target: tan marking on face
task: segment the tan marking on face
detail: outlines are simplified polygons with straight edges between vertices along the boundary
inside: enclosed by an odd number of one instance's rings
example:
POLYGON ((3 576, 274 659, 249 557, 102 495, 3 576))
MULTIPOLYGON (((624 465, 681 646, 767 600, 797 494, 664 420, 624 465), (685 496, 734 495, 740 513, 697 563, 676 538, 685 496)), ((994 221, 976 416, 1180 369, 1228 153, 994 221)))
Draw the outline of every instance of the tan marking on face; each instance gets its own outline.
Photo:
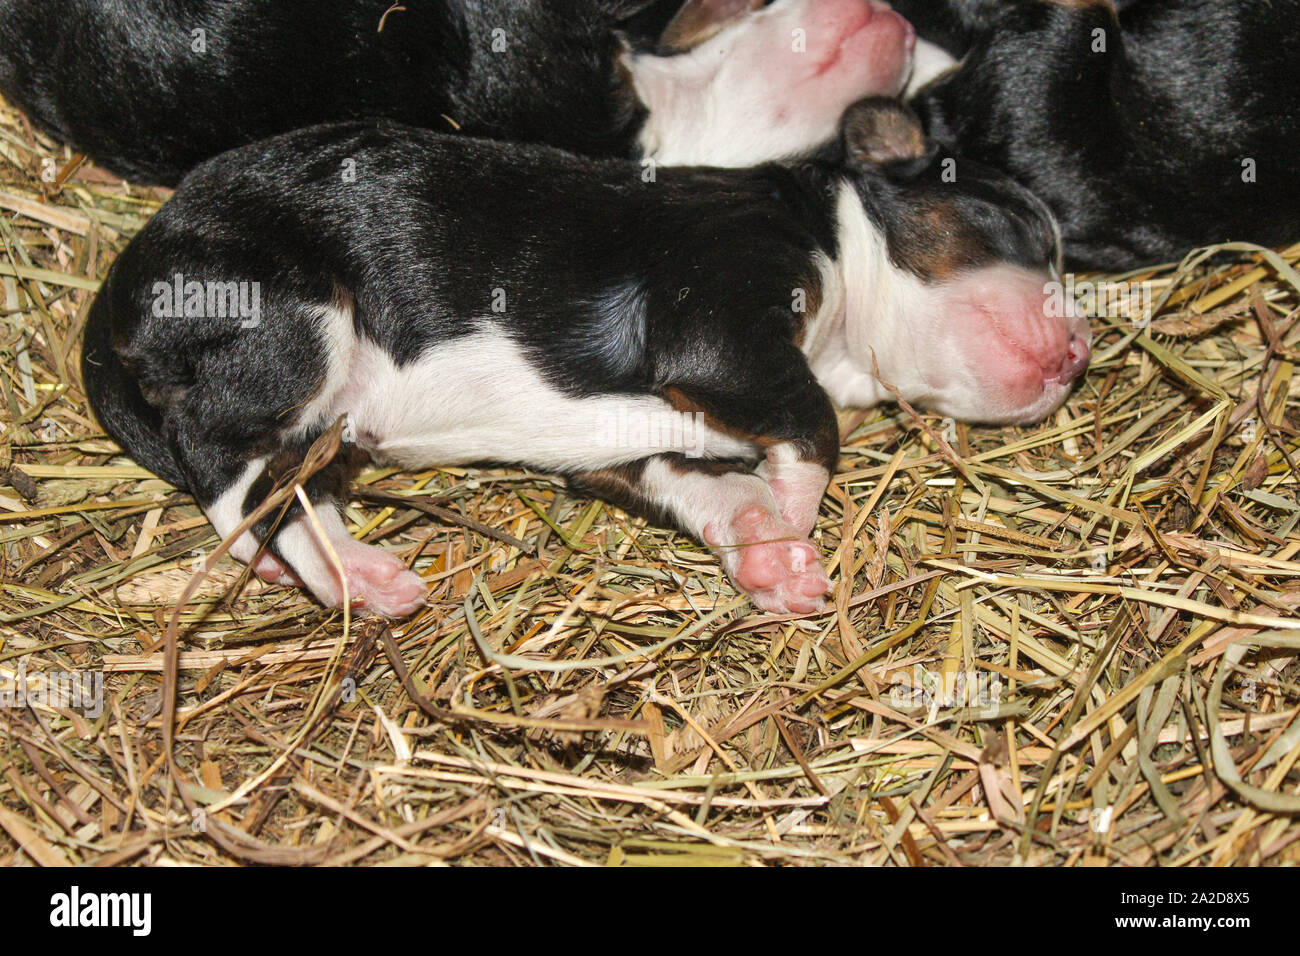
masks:
POLYGON ((686 52, 706 42, 737 19, 763 6, 763 0, 736 0, 730 3, 720 3, 715 0, 688 0, 669 24, 659 41, 659 50, 661 54, 686 52))
POLYGON ((931 283, 944 282, 980 264, 983 257, 980 239, 958 214, 955 206, 946 200, 932 200, 919 205, 901 228, 890 235, 890 255, 899 266, 931 283))

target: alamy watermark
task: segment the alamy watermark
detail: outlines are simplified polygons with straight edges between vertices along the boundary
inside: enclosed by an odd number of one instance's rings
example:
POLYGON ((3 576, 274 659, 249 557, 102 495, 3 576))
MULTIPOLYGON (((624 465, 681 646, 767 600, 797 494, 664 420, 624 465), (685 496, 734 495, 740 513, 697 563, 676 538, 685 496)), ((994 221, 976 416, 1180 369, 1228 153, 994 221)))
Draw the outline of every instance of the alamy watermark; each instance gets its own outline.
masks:
POLYGON ((957 671, 950 680, 945 680, 945 675, 915 664, 910 675, 898 675, 898 682, 889 695, 891 706, 900 709, 964 707, 976 709, 984 716, 995 716, 1004 700, 1004 684, 1000 676, 986 671, 957 671))
POLYGON ((597 442, 607 447, 659 452, 679 452, 690 458, 700 458, 705 454, 707 425, 703 413, 620 407, 616 414, 602 417, 597 428, 597 442))
POLYGON ((171 282, 161 281, 154 283, 152 313, 157 318, 172 318, 238 319, 242 329, 257 328, 261 323, 261 284, 255 281, 187 280, 183 274, 177 273, 171 282))
POLYGON ((66 672, 62 671, 35 672, 29 676, 27 670, 27 659, 19 660, 13 686, 0 686, 0 708, 21 708, 26 706, 80 710, 89 718, 96 719, 103 713, 104 695, 103 673, 99 671, 66 672))
POLYGON ((78 885, 72 885, 68 891, 54 894, 50 898, 49 925, 56 928, 129 928, 134 936, 141 937, 151 935, 152 894, 145 892, 122 892, 118 893, 82 891, 78 885))

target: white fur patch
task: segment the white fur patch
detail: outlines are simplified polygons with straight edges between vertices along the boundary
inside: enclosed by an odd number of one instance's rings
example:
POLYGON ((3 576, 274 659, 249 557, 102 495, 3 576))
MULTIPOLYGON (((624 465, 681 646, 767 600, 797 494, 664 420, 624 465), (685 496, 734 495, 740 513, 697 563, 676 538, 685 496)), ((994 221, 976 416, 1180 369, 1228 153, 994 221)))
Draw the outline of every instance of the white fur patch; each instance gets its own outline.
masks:
POLYGON ((922 282, 890 263, 885 238, 868 218, 852 185, 842 184, 837 200, 836 215, 840 255, 837 262, 822 261, 823 306, 809 323, 803 344, 812 370, 837 406, 868 408, 892 398, 873 373, 872 354, 884 370, 913 350, 919 323, 907 326, 927 304, 922 282))
MULTIPOLYGON (((644 469, 642 490, 650 499, 674 516, 678 524, 712 547, 734 583, 748 593, 758 608, 778 613, 806 613, 820 609, 830 584, 820 565, 818 549, 806 538, 807 530, 796 527, 782 517, 784 489, 753 473, 730 473, 718 475, 679 470, 663 459, 652 459, 644 469)), ((806 528, 810 530, 825 487, 824 479, 794 510, 806 514, 806 528)), ((781 466, 802 467, 780 450, 774 456, 781 466)), ((817 466, 807 466, 826 478, 825 470, 817 466)))
POLYGON ((350 369, 355 359, 358 346, 353 320, 354 312, 350 303, 343 303, 324 310, 319 321, 320 347, 326 359, 326 374, 321 388, 307 405, 298 413, 297 420, 301 430, 332 424, 334 419, 329 414, 337 404, 339 393, 346 384, 350 369))
POLYGON ((680 469, 665 461, 656 459, 648 462, 643 472, 642 491, 652 503, 672 513, 683 527, 701 540, 710 540, 712 527, 726 526, 732 517, 747 508, 756 506, 784 518, 801 536, 811 533, 829 478, 827 470, 816 463, 800 461, 792 446, 781 444, 772 447, 756 473, 731 472, 718 475, 680 469))
MULTIPOLYGON (((266 457, 250 460, 237 480, 223 492, 219 498, 204 510, 218 535, 223 539, 227 538, 245 518, 244 503, 250 488, 261 474, 267 462, 266 457)), ((251 533, 244 532, 230 549, 230 554, 238 560, 247 563, 251 562, 258 549, 258 543, 251 533)))
MULTIPOLYGON (((326 563, 325 555, 301 510, 296 510, 293 516, 281 524, 278 530, 277 547, 285 556, 304 583, 327 604, 337 602, 339 590, 326 563)), ((251 486, 262 474, 268 459, 259 458, 250 461, 238 479, 213 503, 204 510, 216 531, 225 540, 245 519, 244 504, 251 486)), ((246 531, 231 545, 230 554, 239 561, 250 564, 260 547, 252 533, 246 531)), ((337 511, 332 507, 317 510, 318 518, 326 528, 343 537, 348 537, 337 511)))
MULTIPOLYGON (((314 502, 315 521, 295 501, 293 511, 275 528, 275 549, 266 548, 257 566, 264 575, 266 566, 283 569, 286 563, 298 580, 328 608, 343 603, 345 579, 349 595, 361 610, 394 617, 405 616, 421 604, 427 591, 420 577, 407 570, 398 559, 378 547, 360 543, 350 536, 335 502, 314 502)), ((246 518, 243 508, 249 489, 261 474, 268 459, 251 460, 237 481, 204 511, 222 539, 229 537, 246 518)), ((233 558, 251 564, 260 547, 252 533, 245 531, 235 541, 229 550, 233 558)))
POLYGON ((568 396, 548 384, 519 346, 499 331, 487 329, 440 344, 416 361, 399 367, 387 352, 363 339, 357 343, 343 388, 326 387, 335 394, 324 419, 347 413, 355 429, 358 445, 378 459, 411 468, 490 461, 516 462, 552 471, 588 470, 619 464, 662 452, 680 452, 693 457, 734 457, 754 454, 754 446, 708 427, 701 416, 679 412, 655 396, 610 394, 587 397, 568 396))
POLYGON ((692 471, 682 471, 661 460, 650 460, 643 471, 642 490, 648 500, 672 514, 681 526, 699 540, 707 541, 710 536, 710 528, 726 524, 732 516, 748 507, 758 506, 774 514, 778 513, 775 499, 770 488, 762 478, 752 473, 730 473, 715 475, 692 471))

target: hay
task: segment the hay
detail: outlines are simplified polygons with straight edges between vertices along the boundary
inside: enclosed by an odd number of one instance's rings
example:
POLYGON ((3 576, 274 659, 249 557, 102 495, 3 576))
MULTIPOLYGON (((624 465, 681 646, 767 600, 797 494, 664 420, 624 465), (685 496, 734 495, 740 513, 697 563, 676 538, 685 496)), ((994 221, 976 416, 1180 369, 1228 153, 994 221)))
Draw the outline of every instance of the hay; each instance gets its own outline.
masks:
POLYGON ((77 372, 78 340, 92 292, 115 254, 165 198, 80 165, 9 110, 0 111, 0 333, 3 446, 0 450, 0 693, 74 674, 102 679, 102 709, 29 695, 25 705, 0 707, 0 863, 663 864, 1275 864, 1300 861, 1300 670, 1295 661, 1300 574, 1296 462, 1300 410, 1290 391, 1300 338, 1300 245, 1276 255, 1238 247, 1125 279, 1118 310, 1095 320, 1097 354, 1086 380, 1054 418, 1035 429, 969 428, 892 409, 844 415, 844 455, 815 532, 837 586, 831 612, 799 621, 754 615, 701 547, 598 503, 573 499, 553 478, 514 471, 367 472, 347 514, 356 532, 412 562, 433 589, 429 609, 391 628, 319 609, 300 592, 246 581, 189 499, 127 461, 91 421, 77 372), (164 680, 169 619, 181 640, 174 721, 164 680), (1153 322, 1133 291, 1158 297, 1153 322))

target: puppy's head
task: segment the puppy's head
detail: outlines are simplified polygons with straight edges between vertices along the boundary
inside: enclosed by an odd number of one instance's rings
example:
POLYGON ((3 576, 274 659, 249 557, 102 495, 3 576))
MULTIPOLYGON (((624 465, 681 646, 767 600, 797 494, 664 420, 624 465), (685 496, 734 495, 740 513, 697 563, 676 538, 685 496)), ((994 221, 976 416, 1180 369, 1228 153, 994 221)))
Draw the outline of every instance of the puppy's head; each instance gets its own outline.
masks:
POLYGON ((909 75, 916 34, 908 22, 877 0, 724 0, 687 0, 661 37, 659 55, 633 54, 629 61, 634 87, 650 114, 640 140, 645 154, 666 165, 739 166, 802 155, 833 139, 846 106, 864 96, 898 94, 909 75))
POLYGON ((850 175, 840 197, 841 256, 846 282, 846 335, 850 359, 898 389, 904 399, 957 419, 994 423, 1025 423, 1039 420, 1060 405, 1089 360, 1090 329, 1059 293, 1059 234, 1050 210, 1035 196, 1003 174, 955 156, 926 138, 915 115, 897 100, 871 99, 852 105, 842 119, 841 161, 850 175))

